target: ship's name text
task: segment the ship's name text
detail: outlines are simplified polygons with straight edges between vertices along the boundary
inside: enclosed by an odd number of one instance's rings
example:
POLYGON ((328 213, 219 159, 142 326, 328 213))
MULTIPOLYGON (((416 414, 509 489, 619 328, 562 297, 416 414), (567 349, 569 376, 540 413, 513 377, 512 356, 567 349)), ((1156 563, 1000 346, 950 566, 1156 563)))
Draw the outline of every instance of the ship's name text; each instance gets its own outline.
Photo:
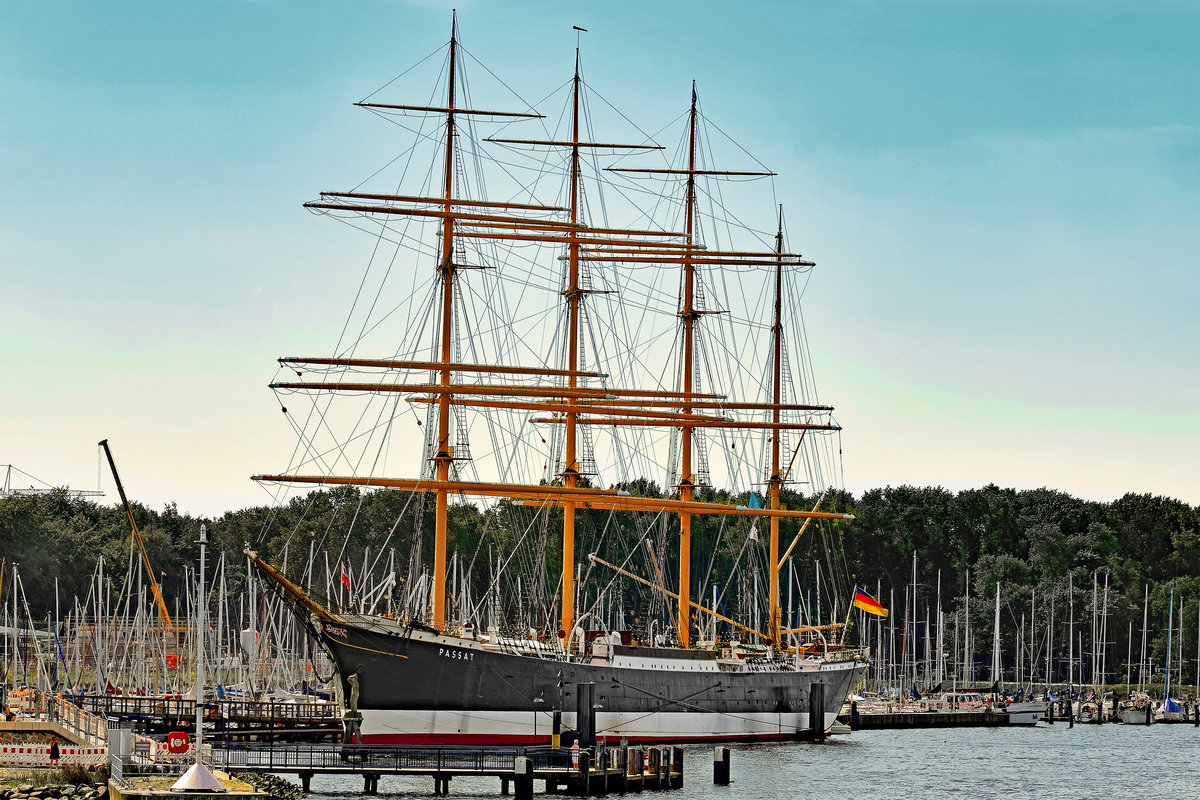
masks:
POLYGON ((474 653, 472 652, 443 647, 439 649, 439 655, 445 658, 461 660, 474 660, 474 653))

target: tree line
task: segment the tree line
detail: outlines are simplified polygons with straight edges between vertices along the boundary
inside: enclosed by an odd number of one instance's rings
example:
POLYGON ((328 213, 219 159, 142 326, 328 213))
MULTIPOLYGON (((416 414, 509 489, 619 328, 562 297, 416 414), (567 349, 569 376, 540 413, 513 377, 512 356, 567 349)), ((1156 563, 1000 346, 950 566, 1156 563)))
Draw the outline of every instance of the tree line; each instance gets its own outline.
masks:
MULTIPOLYGON (((853 522, 823 522, 806 529, 793 553, 794 566, 784 578, 798 608, 822 591, 826 617, 845 613, 853 585, 899 602, 911 580, 914 553, 918 577, 917 606, 909 611, 918 620, 933 606, 939 577, 944 612, 961 616, 970 592, 970 624, 989 649, 995 591, 1000 586, 1005 662, 1013 664, 1021 615, 1029 615, 1033 599, 1044 631, 1054 602, 1057 652, 1064 655, 1069 584, 1074 586, 1074 618, 1088 629, 1094 576, 1108 584, 1107 664, 1113 680, 1124 675, 1127 652, 1137 661, 1141 645, 1144 597, 1148 596, 1150 658, 1160 672, 1166 656, 1168 607, 1174 596, 1177 632, 1183 603, 1183 658, 1195 665, 1200 608, 1200 507, 1163 496, 1130 493, 1112 502, 1087 501, 1052 489, 1017 490, 990 485, 955 493, 939 487, 887 487, 856 494, 834 490, 821 499, 821 510, 853 512, 853 522)), ((298 496, 277 507, 251 507, 207 519, 182 513, 171 503, 158 511, 134 502, 133 513, 171 609, 184 593, 184 567, 197 561, 199 525, 207 525, 212 553, 226 553, 228 590, 237 592, 246 582, 242 549, 248 544, 278 563, 286 554, 294 574, 313 548, 333 559, 335 577, 345 562, 352 573, 391 547, 391 562, 403 570, 430 561, 433 505, 414 494, 339 487, 298 496)), ((99 557, 104 558, 108 575, 124 574, 131 557, 129 525, 122 509, 62 492, 0 497, 0 554, 8 564, 1 597, 11 609, 11 569, 16 563, 25 599, 36 615, 53 612, 57 594, 65 614, 71 597, 87 598, 99 557)), ((470 504, 451 505, 450 545, 478 600, 495 578, 493 565, 520 550, 523 555, 511 565, 526 576, 522 584, 507 578, 502 590, 509 596, 519 587, 525 606, 544 605, 543 622, 551 624, 558 583, 558 511, 542 514, 504 502, 484 511, 470 504)), ((763 572, 766 523, 699 516, 693 523, 693 596, 708 599, 711 585, 718 587, 722 609, 744 615, 765 612, 765 580, 751 580, 763 572)), ((577 561, 594 552, 620 565, 647 538, 657 537, 656 557, 668 588, 676 569, 673 521, 594 511, 579 513, 577 561)), ((630 617, 670 619, 669 605, 652 590, 622 581, 630 617)), ((784 492, 785 508, 812 508, 818 498, 784 492)), ((652 481, 635 481, 620 487, 636 494, 658 494, 652 481)), ((784 547, 800 532, 799 521, 787 520, 781 530, 784 547)), ((707 498, 746 504, 749 496, 706 491, 707 498)), ((598 587, 575 603, 578 609, 603 599, 598 587)), ((598 576, 590 585, 603 586, 610 578, 598 576)))

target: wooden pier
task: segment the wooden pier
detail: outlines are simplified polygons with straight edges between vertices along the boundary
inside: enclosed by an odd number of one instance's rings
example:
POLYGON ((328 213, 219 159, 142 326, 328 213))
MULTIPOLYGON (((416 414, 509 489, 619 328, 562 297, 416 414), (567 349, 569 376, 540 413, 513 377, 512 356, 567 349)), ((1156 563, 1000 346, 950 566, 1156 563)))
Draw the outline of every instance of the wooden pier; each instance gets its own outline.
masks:
POLYGON ((251 746, 212 749, 212 764, 226 770, 295 774, 307 792, 313 777, 322 774, 361 774, 364 794, 377 794, 381 776, 432 776, 436 795, 445 795, 454 776, 499 777, 501 794, 508 795, 511 786, 518 798, 532 798, 534 781, 544 781, 546 792, 579 795, 598 795, 606 793, 681 788, 683 784, 683 757, 681 747, 600 746, 578 750, 549 747, 508 748, 464 747, 312 744, 296 746, 251 746))

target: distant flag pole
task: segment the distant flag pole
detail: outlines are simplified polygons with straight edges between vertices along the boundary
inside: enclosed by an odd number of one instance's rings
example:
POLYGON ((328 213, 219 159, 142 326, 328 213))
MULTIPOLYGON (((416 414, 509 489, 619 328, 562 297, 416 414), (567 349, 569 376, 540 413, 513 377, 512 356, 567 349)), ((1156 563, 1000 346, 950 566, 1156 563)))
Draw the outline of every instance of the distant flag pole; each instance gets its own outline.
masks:
POLYGON ((852 605, 868 613, 878 616, 886 618, 889 613, 879 602, 863 591, 856 589, 854 599, 852 605))

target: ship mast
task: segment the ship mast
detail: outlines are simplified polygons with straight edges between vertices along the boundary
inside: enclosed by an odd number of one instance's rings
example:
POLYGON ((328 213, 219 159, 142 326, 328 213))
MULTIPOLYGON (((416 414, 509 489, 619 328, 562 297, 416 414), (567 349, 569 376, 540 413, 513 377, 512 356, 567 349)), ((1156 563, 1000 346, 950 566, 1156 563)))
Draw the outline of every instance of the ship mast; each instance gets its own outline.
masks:
MULTIPOLYGON (((580 151, 580 50, 577 43, 572 95, 572 120, 570 174, 570 218, 571 230, 568 246, 568 278, 565 293, 568 304, 568 327, 567 382, 570 390, 578 389, 579 323, 580 292, 579 279, 579 243, 578 238, 580 151)), ((574 625, 574 561, 575 503, 567 503, 564 507, 562 570, 562 620, 561 629, 566 637, 565 646, 569 649, 574 625)), ((577 430, 578 424, 577 398, 569 391, 566 401, 567 405, 565 431, 565 464, 562 475, 565 486, 573 490, 578 484, 577 430)))
MULTIPOLYGON (((682 306, 680 316, 683 322, 683 380, 682 390, 685 404, 681 409, 682 415, 692 414, 691 395, 695 388, 694 363, 694 325, 698 314, 694 306, 695 265, 693 260, 695 192, 695 168, 697 113, 697 92, 693 81, 689 120, 689 136, 685 212, 685 250, 683 260, 684 281, 682 306)), ((679 594, 677 636, 681 647, 688 647, 690 636, 690 583, 691 515, 685 512, 680 515, 679 576, 679 594)), ((686 503, 692 500, 695 482, 692 467, 693 426, 685 423, 681 429, 681 445, 680 500, 686 503)))
MULTIPOLYGON (((436 480, 448 483, 453 454, 449 441, 450 425, 451 342, 453 314, 453 295, 455 268, 453 261, 453 237, 454 231, 453 202, 456 67, 457 55, 457 27, 456 13, 452 17, 452 33, 449 48, 444 179, 444 216, 442 224, 442 249, 439 270, 442 287, 442 303, 440 341, 440 357, 441 367, 438 385, 442 389, 438 397, 438 427, 434 461, 436 480)), ((441 628, 446 623, 445 608, 448 511, 448 491, 442 487, 436 491, 432 623, 435 628, 441 628)))
MULTIPOLYGON (((775 269, 775 296, 774 321, 772 329, 773 367, 772 386, 772 421, 774 426, 771 432, 771 473, 769 479, 769 496, 770 508, 774 511, 779 510, 782 478, 780 472, 781 409, 782 395, 781 387, 782 369, 782 298, 783 249, 782 206, 779 213, 779 225, 776 236, 776 253, 780 254, 775 269)), ((779 596, 779 517, 773 515, 770 519, 769 594, 769 623, 768 632, 771 640, 778 644, 781 640, 779 596)))

